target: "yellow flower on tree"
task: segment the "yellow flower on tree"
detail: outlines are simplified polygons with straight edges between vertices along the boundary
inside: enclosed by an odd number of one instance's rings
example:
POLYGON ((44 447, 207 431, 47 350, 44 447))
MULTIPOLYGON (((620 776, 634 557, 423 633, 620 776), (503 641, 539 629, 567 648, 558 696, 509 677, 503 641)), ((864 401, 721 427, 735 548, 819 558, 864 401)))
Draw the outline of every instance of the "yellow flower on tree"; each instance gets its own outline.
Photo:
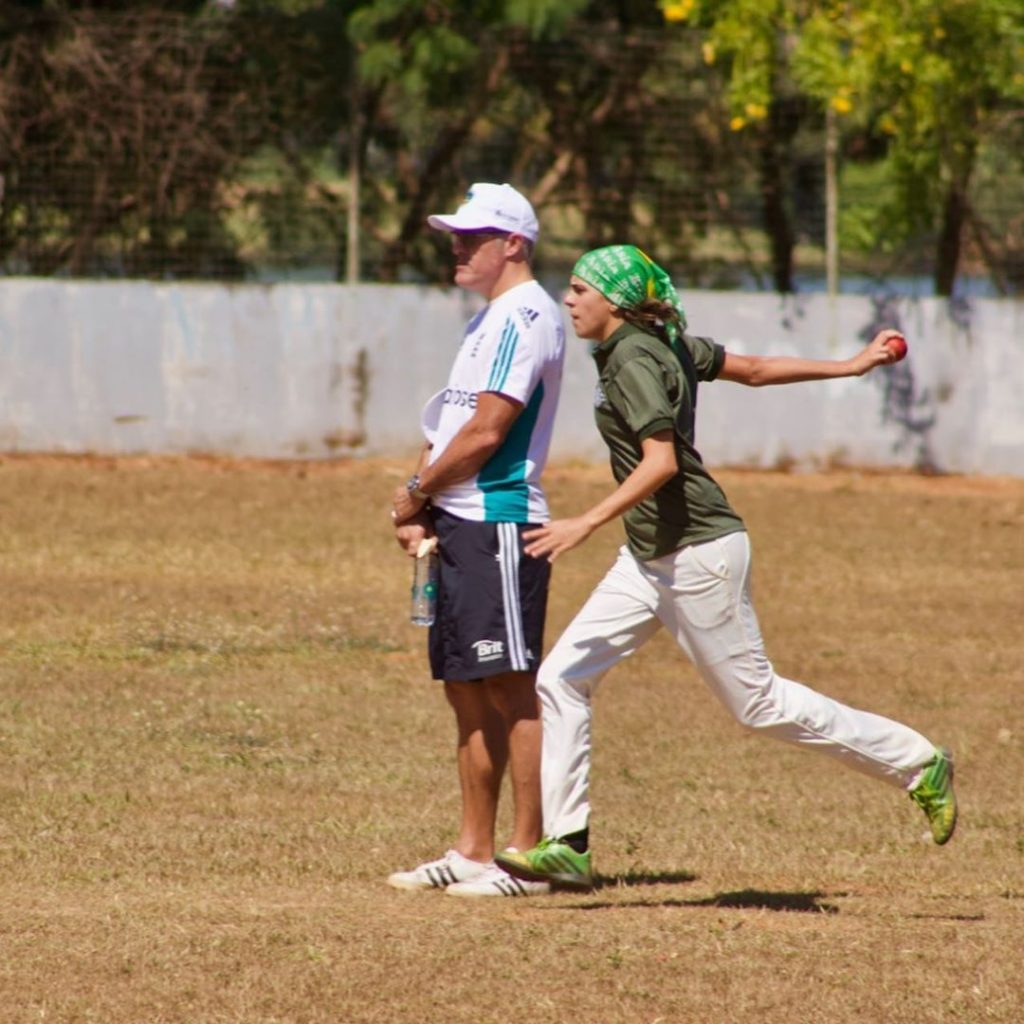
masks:
POLYGON ((673 0, 673 2, 667 2, 662 5, 662 10, 665 20, 669 22, 679 22, 686 21, 689 17, 693 10, 695 0, 673 0))

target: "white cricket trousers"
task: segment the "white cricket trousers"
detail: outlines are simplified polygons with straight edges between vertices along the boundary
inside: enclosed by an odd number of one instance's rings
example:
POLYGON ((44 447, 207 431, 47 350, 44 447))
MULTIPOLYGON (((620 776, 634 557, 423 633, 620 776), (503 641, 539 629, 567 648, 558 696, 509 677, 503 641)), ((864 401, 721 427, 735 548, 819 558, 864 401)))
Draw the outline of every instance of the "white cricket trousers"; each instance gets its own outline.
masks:
POLYGON ((908 790, 936 750, 928 738, 897 722, 849 707, 775 673, 766 653, 750 594, 750 543, 746 532, 737 532, 701 545, 690 546, 649 562, 637 560, 626 547, 540 666, 537 685, 543 716, 542 781, 546 835, 561 836, 587 828, 590 811, 588 791, 591 753, 591 701, 605 673, 644 644, 663 625, 669 629, 715 695, 742 725, 779 740, 816 749, 862 772, 908 790))

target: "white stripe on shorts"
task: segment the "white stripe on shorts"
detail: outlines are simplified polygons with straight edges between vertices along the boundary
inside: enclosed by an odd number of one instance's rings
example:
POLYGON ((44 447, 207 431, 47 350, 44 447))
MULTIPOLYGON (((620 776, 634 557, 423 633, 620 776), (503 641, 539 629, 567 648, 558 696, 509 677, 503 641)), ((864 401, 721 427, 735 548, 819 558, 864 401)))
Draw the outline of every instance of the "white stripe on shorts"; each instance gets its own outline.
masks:
POLYGON ((519 563, 519 538, 516 524, 507 522, 497 523, 498 543, 498 558, 502 583, 505 626, 509 649, 510 671, 526 671, 529 667, 523 632, 518 573, 519 563))

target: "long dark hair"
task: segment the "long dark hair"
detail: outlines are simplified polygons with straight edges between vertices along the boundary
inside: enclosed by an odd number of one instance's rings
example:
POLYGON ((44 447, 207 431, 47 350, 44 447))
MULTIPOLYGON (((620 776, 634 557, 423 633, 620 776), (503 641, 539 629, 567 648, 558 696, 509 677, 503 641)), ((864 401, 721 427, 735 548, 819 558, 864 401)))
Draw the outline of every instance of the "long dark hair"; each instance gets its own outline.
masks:
POLYGON ((648 298, 629 308, 622 307, 619 311, 625 321, 643 331, 656 337, 668 346, 672 347, 671 335, 681 336, 685 325, 679 311, 674 305, 655 298, 648 298), (670 332, 674 326, 675 330, 670 332))

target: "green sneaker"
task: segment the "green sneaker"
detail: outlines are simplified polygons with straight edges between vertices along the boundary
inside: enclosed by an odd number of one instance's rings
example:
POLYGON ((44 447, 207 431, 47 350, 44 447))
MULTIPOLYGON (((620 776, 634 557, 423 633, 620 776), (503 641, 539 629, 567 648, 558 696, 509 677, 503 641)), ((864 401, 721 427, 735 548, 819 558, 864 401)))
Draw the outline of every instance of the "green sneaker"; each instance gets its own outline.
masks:
POLYGON ((560 887, 579 890, 587 890, 593 887, 590 852, 578 853, 569 845, 555 838, 546 837, 537 846, 527 851, 505 850, 495 855, 495 861, 511 875, 526 881, 545 881, 560 887))
POLYGON ((919 781, 909 794, 911 799, 923 810, 929 821, 932 837, 936 844, 943 845, 952 837, 957 823, 957 803, 953 785, 954 768, 951 753, 945 749, 937 749, 934 757, 926 765, 919 781))

